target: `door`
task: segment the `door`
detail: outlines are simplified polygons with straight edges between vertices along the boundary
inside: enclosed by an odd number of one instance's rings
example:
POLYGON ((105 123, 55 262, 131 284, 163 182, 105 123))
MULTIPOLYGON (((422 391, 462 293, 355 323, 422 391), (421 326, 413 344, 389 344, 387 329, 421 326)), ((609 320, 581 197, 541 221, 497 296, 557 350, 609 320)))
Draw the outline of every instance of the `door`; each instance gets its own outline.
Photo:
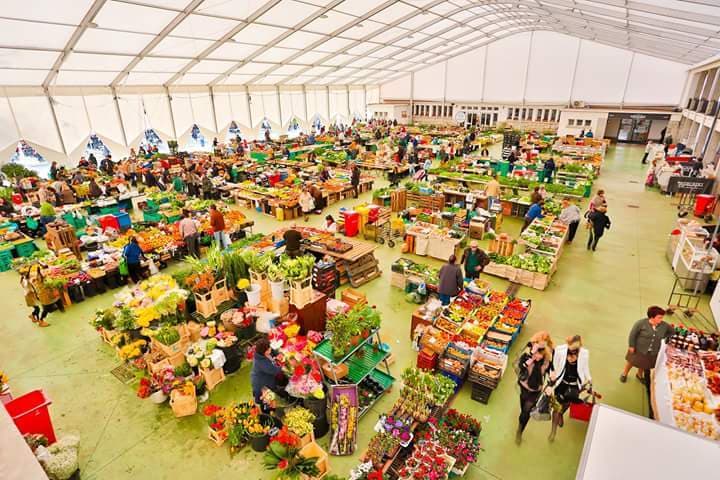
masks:
POLYGON ((621 121, 617 139, 620 142, 627 142, 631 141, 632 135, 634 128, 634 120, 631 118, 622 118, 621 121))

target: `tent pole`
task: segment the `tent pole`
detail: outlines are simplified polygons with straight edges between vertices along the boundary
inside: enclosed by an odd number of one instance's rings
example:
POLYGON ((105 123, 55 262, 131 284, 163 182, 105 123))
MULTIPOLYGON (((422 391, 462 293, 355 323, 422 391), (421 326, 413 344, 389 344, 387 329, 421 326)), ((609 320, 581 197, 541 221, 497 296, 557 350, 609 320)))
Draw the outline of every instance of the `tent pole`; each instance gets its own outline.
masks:
POLYGON ((48 88, 44 87, 43 89, 49 105, 53 118, 54 123, 59 140, 61 145, 62 151, 69 160, 68 153, 63 139, 57 118, 56 112, 53 103, 53 101, 49 93, 48 88))
POLYGON ((119 122, 121 132, 125 147, 130 147, 127 137, 119 105, 117 91, 115 87, 111 87, 111 91, 116 112, 118 122, 119 122))
MULTIPOLYGON (((177 132, 174 115, 172 105, 172 98, 169 91, 169 89, 166 85, 164 88, 166 96, 168 102, 168 106, 171 118, 171 123, 173 130, 174 140, 178 143, 178 137, 177 132)), ((190 105, 192 109, 192 103, 190 100, 190 105)))
POLYGON ((214 100, 214 95, 213 88, 211 85, 209 88, 208 86, 211 103, 211 107, 213 116, 213 118, 215 129, 215 133, 219 135, 219 128, 216 114, 216 110, 214 100))

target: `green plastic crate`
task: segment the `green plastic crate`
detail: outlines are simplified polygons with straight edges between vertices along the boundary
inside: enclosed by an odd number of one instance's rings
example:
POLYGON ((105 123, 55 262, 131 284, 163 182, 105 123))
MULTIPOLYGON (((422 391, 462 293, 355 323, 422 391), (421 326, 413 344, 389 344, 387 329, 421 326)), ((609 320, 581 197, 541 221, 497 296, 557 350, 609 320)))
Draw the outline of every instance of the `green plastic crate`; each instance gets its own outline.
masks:
POLYGON ((162 221, 163 221, 164 217, 162 214, 151 212, 144 211, 143 214, 143 219, 145 222, 158 223, 162 221))
POLYGON ((18 256, 23 257, 28 257, 32 255, 36 250, 36 246, 33 240, 25 243, 16 245, 16 251, 18 256))
POLYGON ((347 362, 349 368, 349 372, 347 378, 354 383, 358 383, 374 369, 381 361, 387 357, 388 353, 382 350, 376 350, 374 346, 366 344, 353 355, 347 362))
POLYGON ((114 214, 119 213, 119 207, 115 205, 116 206, 112 206, 102 207, 99 210, 100 214, 103 215, 114 214))
POLYGON ((176 215, 172 216, 168 216, 167 219, 167 223, 174 223, 179 221, 182 219, 182 215, 176 215))
POLYGON ((380 384, 386 390, 395 382, 395 378, 375 368, 368 376, 380 384))

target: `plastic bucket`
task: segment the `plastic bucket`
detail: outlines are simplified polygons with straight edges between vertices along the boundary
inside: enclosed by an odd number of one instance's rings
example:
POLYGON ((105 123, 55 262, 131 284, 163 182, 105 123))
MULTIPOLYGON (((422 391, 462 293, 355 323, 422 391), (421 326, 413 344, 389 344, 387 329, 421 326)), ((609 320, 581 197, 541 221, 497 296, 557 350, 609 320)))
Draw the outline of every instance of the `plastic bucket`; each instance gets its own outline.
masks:
POLYGON ((275 300, 282 300, 284 297, 285 284, 284 279, 278 282, 274 282, 270 281, 269 284, 270 285, 272 298, 275 300))
POLYGON ((42 390, 34 390, 7 403, 5 407, 21 434, 43 434, 48 440, 49 444, 55 443, 56 439, 48 407, 52 402, 47 398, 42 390))
POLYGON ((251 284, 246 290, 247 299, 250 306, 256 306, 260 304, 261 300, 261 289, 260 285, 255 284, 251 284))
POLYGON ((261 436, 250 436, 249 439, 251 447, 254 451, 262 453, 266 450, 269 444, 269 435, 266 434, 261 436))

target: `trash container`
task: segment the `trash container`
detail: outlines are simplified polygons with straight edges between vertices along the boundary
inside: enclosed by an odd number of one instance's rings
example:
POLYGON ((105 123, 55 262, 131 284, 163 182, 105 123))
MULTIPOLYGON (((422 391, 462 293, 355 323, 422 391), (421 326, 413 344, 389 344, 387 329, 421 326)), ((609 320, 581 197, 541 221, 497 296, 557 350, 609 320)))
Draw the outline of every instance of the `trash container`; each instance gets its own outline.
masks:
POLYGON ((694 215, 698 217, 702 217, 707 213, 706 211, 713 201, 715 196, 707 194, 697 194, 696 197, 694 212, 694 215))
POLYGON ((48 439, 49 445, 56 442, 55 434, 49 412, 49 406, 52 402, 47 398, 42 390, 34 390, 7 403, 5 407, 21 434, 42 434, 48 439))
POLYGON ((353 237, 358 235, 360 225, 360 216, 358 212, 352 211, 343 212, 345 222, 345 235, 349 237, 353 237))

